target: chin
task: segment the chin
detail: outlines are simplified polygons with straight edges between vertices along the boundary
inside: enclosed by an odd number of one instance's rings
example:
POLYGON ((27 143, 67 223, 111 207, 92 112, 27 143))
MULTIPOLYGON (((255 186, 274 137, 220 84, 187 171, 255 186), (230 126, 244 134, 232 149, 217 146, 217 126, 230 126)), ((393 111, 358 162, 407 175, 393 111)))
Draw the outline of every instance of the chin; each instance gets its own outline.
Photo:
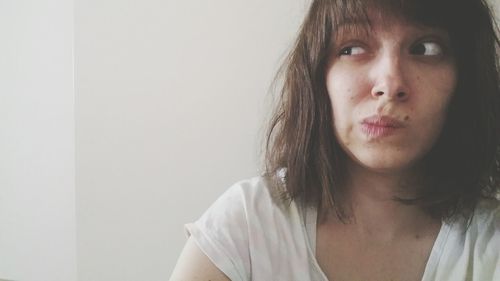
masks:
POLYGON ((377 154, 364 155, 360 155, 354 159, 355 164, 361 167, 374 172, 387 174, 398 173, 404 172, 415 168, 418 161, 417 157, 412 157, 409 155, 393 155, 385 153, 381 155, 376 153, 377 154))

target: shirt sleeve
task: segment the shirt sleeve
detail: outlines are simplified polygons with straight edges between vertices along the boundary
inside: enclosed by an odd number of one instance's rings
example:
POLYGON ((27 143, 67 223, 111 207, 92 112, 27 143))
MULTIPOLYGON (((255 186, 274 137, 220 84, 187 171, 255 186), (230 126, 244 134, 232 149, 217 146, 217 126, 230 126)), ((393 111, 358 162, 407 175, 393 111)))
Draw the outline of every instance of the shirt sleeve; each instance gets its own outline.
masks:
POLYGON ((231 187, 213 203, 205 213, 196 221, 185 225, 187 237, 191 236, 200 248, 219 269, 233 281, 242 280, 250 280, 250 260, 248 232, 248 223, 247 218, 244 185, 240 183, 237 183, 231 187))

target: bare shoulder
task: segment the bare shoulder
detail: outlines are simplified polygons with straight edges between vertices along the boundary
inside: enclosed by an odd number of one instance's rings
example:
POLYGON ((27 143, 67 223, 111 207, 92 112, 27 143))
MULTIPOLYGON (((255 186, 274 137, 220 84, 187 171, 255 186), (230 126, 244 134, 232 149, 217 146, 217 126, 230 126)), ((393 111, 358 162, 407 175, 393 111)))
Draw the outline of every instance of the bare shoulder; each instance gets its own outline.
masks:
POLYGON ((212 263, 208 257, 202 252, 192 237, 190 237, 183 249, 172 274, 169 281, 230 281, 230 279, 212 263))

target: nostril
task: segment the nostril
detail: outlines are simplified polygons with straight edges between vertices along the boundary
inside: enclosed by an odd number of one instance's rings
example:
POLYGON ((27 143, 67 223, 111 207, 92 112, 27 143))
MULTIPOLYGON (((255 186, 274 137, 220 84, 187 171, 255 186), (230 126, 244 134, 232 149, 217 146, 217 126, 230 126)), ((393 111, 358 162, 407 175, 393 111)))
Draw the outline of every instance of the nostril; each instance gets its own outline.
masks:
POLYGON ((399 92, 397 95, 398 98, 404 98, 406 94, 403 92, 399 92))
POLYGON ((376 96, 380 96, 384 95, 384 92, 380 91, 379 91, 375 93, 376 96))

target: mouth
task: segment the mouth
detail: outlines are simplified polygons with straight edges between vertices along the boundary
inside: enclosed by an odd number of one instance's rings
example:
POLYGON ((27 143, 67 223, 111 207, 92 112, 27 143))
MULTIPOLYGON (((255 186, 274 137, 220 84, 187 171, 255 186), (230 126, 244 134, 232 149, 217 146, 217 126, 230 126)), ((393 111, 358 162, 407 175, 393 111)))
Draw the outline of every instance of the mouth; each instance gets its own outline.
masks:
POLYGON ((404 123, 395 118, 387 116, 380 116, 372 116, 364 119, 361 123, 361 129, 364 134, 371 138, 377 138, 386 137, 396 133, 404 127, 404 123))

